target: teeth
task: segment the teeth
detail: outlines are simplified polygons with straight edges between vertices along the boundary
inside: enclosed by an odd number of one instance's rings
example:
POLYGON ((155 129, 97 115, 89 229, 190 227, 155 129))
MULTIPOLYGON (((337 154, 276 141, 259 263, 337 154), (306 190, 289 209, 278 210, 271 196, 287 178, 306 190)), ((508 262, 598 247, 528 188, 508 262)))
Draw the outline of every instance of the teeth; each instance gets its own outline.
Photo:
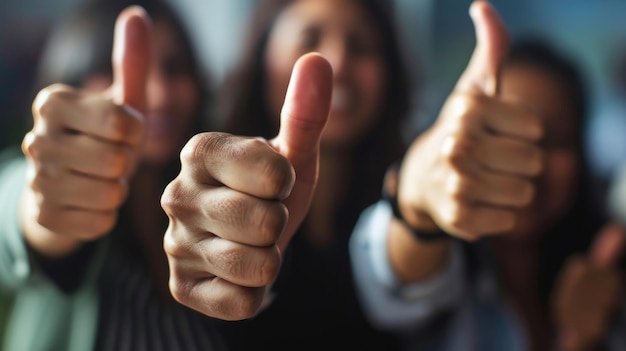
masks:
POLYGON ((333 91, 331 103, 331 110, 344 110, 348 108, 350 100, 350 95, 349 90, 343 87, 334 87, 333 91))

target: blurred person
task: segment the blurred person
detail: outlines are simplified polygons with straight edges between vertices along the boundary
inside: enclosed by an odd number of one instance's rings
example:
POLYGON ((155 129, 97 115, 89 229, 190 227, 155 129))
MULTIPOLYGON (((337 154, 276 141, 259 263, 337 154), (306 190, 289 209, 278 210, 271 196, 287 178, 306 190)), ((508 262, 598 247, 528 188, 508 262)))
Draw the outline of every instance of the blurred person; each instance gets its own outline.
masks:
POLYGON ((617 173, 622 171, 622 165, 626 163, 626 138, 624 134, 626 127, 626 41, 622 38, 609 44, 611 48, 607 62, 602 66, 606 68, 607 85, 596 103, 596 108, 590 121, 588 143, 593 168, 604 186, 608 188, 613 180, 618 177, 617 173))
POLYGON ((380 187, 386 168, 401 156, 406 146, 403 142, 403 123, 408 117, 410 88, 390 4, 384 1, 329 0, 259 1, 255 8, 241 62, 226 81, 220 111, 226 122, 225 127, 228 132, 245 135, 258 135, 268 138, 279 129, 278 116, 294 62, 303 54, 314 51, 328 59, 333 68, 333 91, 329 119, 321 138, 319 178, 309 213, 285 252, 281 273, 269 294, 273 297, 271 304, 260 313, 242 323, 232 323, 234 349, 321 349, 343 344, 359 350, 394 349, 395 340, 391 335, 378 331, 366 322, 357 299, 350 270, 348 240, 359 213, 379 198, 380 187))
POLYGON ((587 113, 585 84, 576 66, 542 41, 516 44, 510 52, 507 31, 494 8, 484 1, 474 1, 469 9, 477 35, 476 48, 469 64, 443 108, 435 124, 415 140, 397 169, 391 168, 385 181, 385 200, 365 211, 355 229, 351 243, 353 266, 367 314, 373 324, 402 335, 407 350, 592 350, 605 342, 620 299, 621 273, 618 265, 625 241, 623 229, 609 222, 590 199, 591 179, 583 144, 583 132, 587 113))
MULTIPOLYGON (((7 349, 123 349, 130 346, 127 332, 132 334, 132 342, 175 342, 180 329, 160 333, 149 325, 169 318, 194 324, 196 313, 175 307, 167 288, 167 261, 162 249, 161 237, 167 225, 167 219, 158 203, 165 186, 178 172, 178 155, 185 142, 208 123, 205 105, 207 101, 206 82, 182 22, 170 6, 160 1, 140 2, 155 20, 151 27, 143 10, 133 9, 118 23, 112 64, 112 48, 116 17, 131 1, 90 1, 63 18, 50 37, 40 62, 37 86, 41 89, 33 105, 33 128, 24 138, 22 145, 26 160, 19 156, 19 150, 8 150, 15 157, 3 163, 3 199, 21 196, 20 204, 5 202, 10 208, 2 229, 3 255, 1 283, 14 293, 13 311, 8 322, 4 344, 7 349), (137 319, 147 322, 144 327, 129 328, 137 319), (146 312, 150 307, 154 309, 152 317, 146 312)), ((214 341, 197 338, 191 344, 209 345, 214 341)))
POLYGON ((277 273, 280 260, 279 253, 302 220, 316 182, 318 138, 326 122, 330 100, 331 66, 318 54, 305 55, 295 64, 278 137, 268 142, 220 133, 200 133, 206 100, 201 73, 179 19, 167 4, 155 1, 141 2, 142 9, 125 2, 95 1, 76 11, 59 29, 59 42, 51 41, 51 56, 60 75, 43 78, 76 86, 54 84, 40 91, 33 104, 34 126, 21 143, 26 160, 15 150, 4 151, 0 165, 0 193, 6 206, 0 226, 0 286, 14 298, 2 347, 11 350, 136 350, 149 349, 220 350, 226 348, 215 320, 177 303, 178 262, 183 262, 182 272, 205 283, 212 282, 212 302, 201 307, 216 307, 210 315, 225 319, 258 308, 267 286, 277 273), (210 277, 201 276, 195 266, 186 266, 178 250, 163 237, 168 221, 163 209, 171 216, 175 235, 201 227, 211 240, 196 239, 191 248, 207 249, 210 277), (202 214, 213 214, 212 220, 192 223, 196 215, 189 212, 204 194, 202 214), (226 287, 236 302, 236 309, 218 299, 226 287), (169 275, 163 244, 168 250, 174 276, 169 275), (184 213, 184 224, 178 227, 176 215, 184 213), (176 187, 182 176, 184 187, 176 187))

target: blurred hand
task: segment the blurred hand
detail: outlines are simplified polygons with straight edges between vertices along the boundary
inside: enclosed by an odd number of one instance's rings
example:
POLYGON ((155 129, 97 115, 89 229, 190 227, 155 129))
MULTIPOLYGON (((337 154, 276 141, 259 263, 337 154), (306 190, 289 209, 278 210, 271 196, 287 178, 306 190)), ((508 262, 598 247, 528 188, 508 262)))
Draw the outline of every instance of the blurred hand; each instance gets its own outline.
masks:
POLYGON ((567 261, 556 283, 555 288, 553 311, 559 335, 560 350, 569 351, 580 351, 592 349, 608 332, 611 319, 621 299, 622 283, 619 272, 616 266, 623 253, 626 242, 626 234, 619 224, 610 223, 599 232, 587 256, 574 256, 567 261))
POLYGON ((435 124, 412 144, 402 163, 399 178, 398 198, 400 208, 408 223, 417 228, 433 229, 437 226, 454 236, 469 240, 475 240, 483 236, 509 231, 514 228, 519 210, 532 202, 535 190, 532 178, 542 171, 542 152, 536 144, 544 133, 540 118, 517 105, 504 101, 498 97, 497 88, 500 67, 508 54, 509 40, 506 28, 495 10, 488 2, 475 0, 470 7, 470 14, 475 27, 477 43, 469 64, 445 104, 435 124))
POLYGON ((306 54, 295 65, 281 114, 281 127, 278 136, 268 142, 259 138, 247 138, 221 133, 203 133, 191 138, 181 153, 182 167, 179 176, 169 184, 162 197, 162 206, 171 220, 164 239, 164 246, 170 265, 170 289, 175 299, 185 305, 209 316, 229 320, 237 320, 249 318, 259 311, 267 288, 275 279, 280 269, 282 252, 301 223, 308 209, 317 180, 320 137, 328 116, 332 86, 332 70, 329 63, 317 54, 306 54))
POLYGON ((95 239, 110 231, 116 222, 118 209, 125 200, 127 192, 127 179, 131 174, 138 159, 143 132, 143 120, 142 113, 145 109, 145 89, 150 57, 150 24, 145 10, 132 6, 121 13, 116 23, 114 45, 112 58, 114 75, 113 85, 105 93, 90 93, 62 85, 54 85, 44 89, 38 94, 33 104, 34 127, 24 138, 22 148, 28 160, 28 184, 22 200, 21 223, 26 238, 34 248, 44 254, 52 256, 62 256, 77 248, 82 241, 95 239))

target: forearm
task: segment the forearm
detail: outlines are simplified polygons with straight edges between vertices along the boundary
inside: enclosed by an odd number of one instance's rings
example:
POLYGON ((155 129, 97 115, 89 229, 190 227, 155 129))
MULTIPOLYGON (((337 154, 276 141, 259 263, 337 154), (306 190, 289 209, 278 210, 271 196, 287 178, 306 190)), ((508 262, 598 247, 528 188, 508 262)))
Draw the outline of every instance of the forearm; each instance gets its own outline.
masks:
POLYGON ((398 186, 398 167, 394 164, 387 172, 383 189, 383 198, 388 204, 391 209, 392 215, 387 228, 387 241, 385 245, 388 251, 389 262, 396 275, 402 283, 417 283, 428 278, 441 271, 448 259, 451 238, 442 231, 426 213, 418 211, 411 207, 404 208, 399 201, 398 186))
POLYGON ((462 251, 455 245, 453 240, 449 240, 447 252, 440 267, 425 275, 418 282, 408 283, 398 275, 392 265, 387 246, 391 213, 389 206, 384 202, 380 202, 365 210, 351 235, 350 252, 355 281, 364 311, 372 323, 386 329, 398 331, 410 330, 430 321, 434 316, 461 301, 466 289, 462 265, 462 251))
POLYGON ((417 283, 430 278, 443 270, 449 259, 451 239, 442 239, 431 242, 423 242, 414 237, 406 227, 405 225, 394 218, 393 217, 389 224, 388 242, 387 251, 388 249, 389 262, 395 274, 403 284, 417 283))

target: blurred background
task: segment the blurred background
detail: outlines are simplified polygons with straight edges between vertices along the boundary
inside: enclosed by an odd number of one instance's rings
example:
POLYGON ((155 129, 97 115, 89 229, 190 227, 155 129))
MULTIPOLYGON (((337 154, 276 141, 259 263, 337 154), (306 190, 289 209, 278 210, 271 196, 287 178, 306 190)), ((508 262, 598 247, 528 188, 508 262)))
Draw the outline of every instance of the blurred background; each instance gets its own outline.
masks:
MULTIPOLYGON (((591 94, 591 117, 589 126, 587 151, 591 157, 593 169, 600 179, 608 179, 621 162, 626 162, 626 19, 626 0, 589 1, 585 0, 527 0, 523 1, 491 0, 506 22, 513 36, 538 35, 546 37, 577 60, 586 74, 591 94)), ((467 12, 471 0, 394 0, 407 53, 420 72, 421 88, 415 113, 415 128, 425 128, 436 116, 436 112, 465 66, 474 47, 474 31, 467 12)), ((24 120, 28 121, 33 94, 32 80, 41 49, 49 30, 71 7, 84 0, 0 0, 0 147, 21 141, 24 120)), ((205 67, 213 77, 216 88, 238 55, 240 41, 254 0, 170 0, 188 21, 188 28, 204 61, 205 67)))

